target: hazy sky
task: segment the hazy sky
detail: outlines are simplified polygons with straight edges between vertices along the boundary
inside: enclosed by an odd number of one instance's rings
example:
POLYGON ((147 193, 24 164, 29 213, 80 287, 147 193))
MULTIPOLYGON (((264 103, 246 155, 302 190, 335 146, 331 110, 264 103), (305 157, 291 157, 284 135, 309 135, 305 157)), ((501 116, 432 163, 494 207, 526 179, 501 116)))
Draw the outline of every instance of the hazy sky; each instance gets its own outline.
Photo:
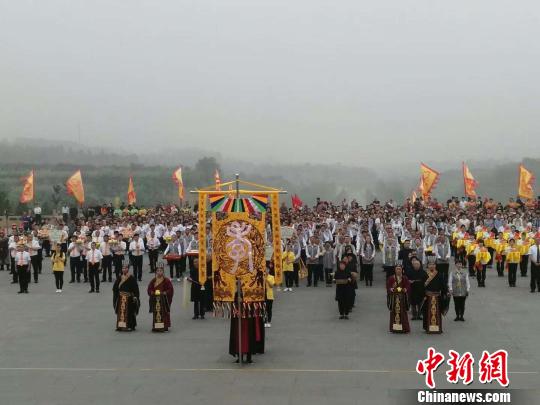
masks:
POLYGON ((189 145, 248 159, 270 158, 290 161, 337 162, 377 165, 390 161, 402 161, 504 157, 514 159, 539 156, 540 144, 537 139, 540 126, 540 3, 536 0, 505 1, 491 0, 416 1, 400 0, 153 0, 149 1, 123 0, 0 0, 0 137, 19 136, 77 140, 77 127, 80 122, 84 143, 139 149, 189 145))

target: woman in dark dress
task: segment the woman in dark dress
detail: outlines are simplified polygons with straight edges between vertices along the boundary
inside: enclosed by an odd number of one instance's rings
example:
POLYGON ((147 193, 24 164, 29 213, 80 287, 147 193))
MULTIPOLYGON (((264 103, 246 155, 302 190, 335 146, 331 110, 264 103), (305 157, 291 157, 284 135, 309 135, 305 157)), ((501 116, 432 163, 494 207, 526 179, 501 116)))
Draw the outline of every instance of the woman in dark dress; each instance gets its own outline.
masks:
POLYGON ((164 276, 164 266, 162 263, 156 268, 155 278, 152 279, 149 284, 147 290, 149 297, 150 311, 153 315, 152 328, 152 332, 166 332, 171 325, 170 318, 170 307, 174 293, 172 282, 164 276))
POLYGON ((116 330, 119 331, 134 331, 137 325, 136 318, 138 313, 140 304, 139 297, 139 288, 136 280, 129 272, 129 266, 123 266, 121 277, 117 278, 113 286, 113 305, 116 315, 117 313, 116 330))
POLYGON ((390 311, 390 322, 389 324, 390 332, 395 333, 409 333, 410 329, 408 317, 410 285, 407 277, 403 273, 403 268, 401 264, 398 264, 395 268, 395 274, 387 279, 387 304, 390 311))
POLYGON ((448 307, 447 294, 448 289, 447 285, 444 281, 442 276, 436 269, 435 259, 430 257, 428 260, 428 267, 427 278, 424 283, 425 291, 425 296, 423 304, 423 327, 427 334, 440 334, 443 332, 442 327, 442 316, 445 314, 448 307))
POLYGON ((338 265, 337 269, 334 276, 335 281, 336 285, 336 292, 335 299, 338 303, 338 308, 340 315, 339 319, 349 319, 348 316, 351 306, 353 291, 354 293, 352 282, 353 282, 351 272, 347 268, 347 264, 345 261, 341 261, 338 265))

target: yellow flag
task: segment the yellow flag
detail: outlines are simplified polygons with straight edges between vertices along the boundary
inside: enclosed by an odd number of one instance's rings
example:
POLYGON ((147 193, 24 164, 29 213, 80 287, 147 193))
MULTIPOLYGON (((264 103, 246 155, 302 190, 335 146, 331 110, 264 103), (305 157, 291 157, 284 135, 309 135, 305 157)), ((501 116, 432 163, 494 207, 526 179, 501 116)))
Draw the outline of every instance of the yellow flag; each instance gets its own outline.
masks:
POLYGON ((34 198, 34 171, 32 170, 26 178, 25 176, 22 180, 24 185, 23 186, 23 190, 20 196, 20 202, 23 204, 31 202, 34 198))
POLYGON ((478 185, 478 183, 474 178, 467 165, 463 162, 463 172, 464 188, 464 192, 467 197, 477 198, 477 195, 475 190, 478 185))
POLYGON ((182 175, 182 170, 180 166, 178 169, 173 172, 173 179, 178 186, 178 193, 179 199, 183 201, 184 199, 184 189, 182 175))
POLYGON ((519 177, 518 190, 518 194, 520 198, 529 199, 534 199, 534 194, 533 185, 535 178, 532 172, 528 170, 521 164, 519 167, 519 177))
POLYGON ((431 192, 435 187, 439 179, 440 175, 437 171, 429 167, 422 162, 420 166, 421 172, 421 190, 424 198, 427 198, 431 193, 431 192))
POLYGON ((66 181, 66 186, 68 194, 72 195, 76 199, 78 203, 82 205, 85 199, 84 194, 84 190, 81 172, 82 171, 78 170, 66 181))
POLYGON ((129 180, 128 186, 127 199, 128 205, 132 205, 136 203, 136 193, 135 191, 132 177, 130 177, 129 180))

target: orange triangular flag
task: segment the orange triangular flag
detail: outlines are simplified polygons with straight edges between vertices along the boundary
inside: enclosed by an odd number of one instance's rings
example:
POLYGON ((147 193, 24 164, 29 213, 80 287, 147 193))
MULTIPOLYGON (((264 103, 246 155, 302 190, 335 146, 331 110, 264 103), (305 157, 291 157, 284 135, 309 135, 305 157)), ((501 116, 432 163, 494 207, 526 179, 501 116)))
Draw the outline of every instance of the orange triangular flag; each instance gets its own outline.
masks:
POLYGON ((184 200, 184 189, 182 175, 182 170, 180 166, 176 171, 173 172, 173 179, 178 186, 178 195, 180 200, 184 200))
POLYGON ((477 198, 477 195, 475 190, 478 185, 478 183, 474 178, 472 174, 467 165, 463 162, 463 172, 464 188, 464 192, 467 197, 477 198))
POLYGON ((421 186, 423 189, 422 193, 424 198, 427 198, 431 193, 431 192, 436 186, 440 176, 439 172, 429 167, 422 162, 420 166, 421 172, 421 186))
POLYGON ((535 178, 532 172, 528 170, 521 164, 519 167, 519 174, 518 193, 518 197, 526 199, 534 199, 534 194, 533 185, 535 178))
POLYGON ((136 193, 135 191, 132 177, 130 177, 129 180, 128 186, 127 199, 128 205, 134 205, 136 202, 136 193))
POLYGON ((34 171, 32 170, 27 177, 22 178, 23 184, 23 188, 22 192, 20 196, 20 201, 23 205, 24 204, 31 202, 34 198, 34 171))
POLYGON ((84 190, 81 172, 82 171, 78 170, 66 181, 66 186, 68 194, 72 195, 76 199, 78 203, 82 205, 85 199, 84 194, 84 190))

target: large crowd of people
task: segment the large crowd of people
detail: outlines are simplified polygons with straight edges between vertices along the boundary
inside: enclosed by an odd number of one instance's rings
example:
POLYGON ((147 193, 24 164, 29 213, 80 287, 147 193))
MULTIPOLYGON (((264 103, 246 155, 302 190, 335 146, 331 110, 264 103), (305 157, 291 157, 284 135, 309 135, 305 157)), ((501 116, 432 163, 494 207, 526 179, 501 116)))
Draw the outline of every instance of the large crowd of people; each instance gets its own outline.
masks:
MULTIPOLYGON (((282 205, 280 209, 281 225, 289 230, 282 242, 284 279, 279 288, 288 293, 301 286, 313 288, 323 285, 335 288, 340 320, 347 320, 354 307, 358 287, 373 288, 375 258, 379 255, 386 278, 386 287, 391 333, 410 332, 409 309, 412 313, 411 320, 422 320, 426 333, 442 333, 442 319, 453 296, 457 321, 464 321, 465 301, 471 287, 470 279, 474 277, 479 288, 486 288, 493 273, 486 270, 495 268, 497 277, 507 277, 509 287, 516 287, 518 270, 524 282, 527 276, 531 293, 540 292, 540 200, 524 202, 514 198, 504 203, 485 198, 472 199, 454 197, 444 202, 427 197, 399 205, 392 200, 382 203, 376 200, 363 207, 355 200, 338 204, 318 200, 314 206, 295 209, 282 205)), ((18 285, 20 294, 30 293, 32 282, 39 283, 43 260, 50 260, 57 294, 64 289, 64 268, 68 273, 69 283, 89 283, 89 293, 99 293, 103 283, 113 283, 117 330, 135 330, 136 314, 140 306, 139 285, 147 268, 152 277, 147 287, 154 331, 166 331, 171 325, 169 316, 175 283, 190 282, 195 319, 204 319, 205 312, 212 310, 211 284, 206 288, 197 281, 198 217, 196 207, 169 205, 143 209, 135 207, 115 208, 105 205, 81 212, 65 211, 63 217, 51 218, 28 214, 10 228, 0 232, 0 269, 10 271, 13 284, 18 285)), ((267 253, 267 308, 264 326, 271 327, 271 307, 273 299, 272 229, 269 221, 266 232, 267 253)), ((207 249, 211 250, 211 232, 207 232, 207 249)), ((210 276, 205 283, 213 283, 210 276)))

